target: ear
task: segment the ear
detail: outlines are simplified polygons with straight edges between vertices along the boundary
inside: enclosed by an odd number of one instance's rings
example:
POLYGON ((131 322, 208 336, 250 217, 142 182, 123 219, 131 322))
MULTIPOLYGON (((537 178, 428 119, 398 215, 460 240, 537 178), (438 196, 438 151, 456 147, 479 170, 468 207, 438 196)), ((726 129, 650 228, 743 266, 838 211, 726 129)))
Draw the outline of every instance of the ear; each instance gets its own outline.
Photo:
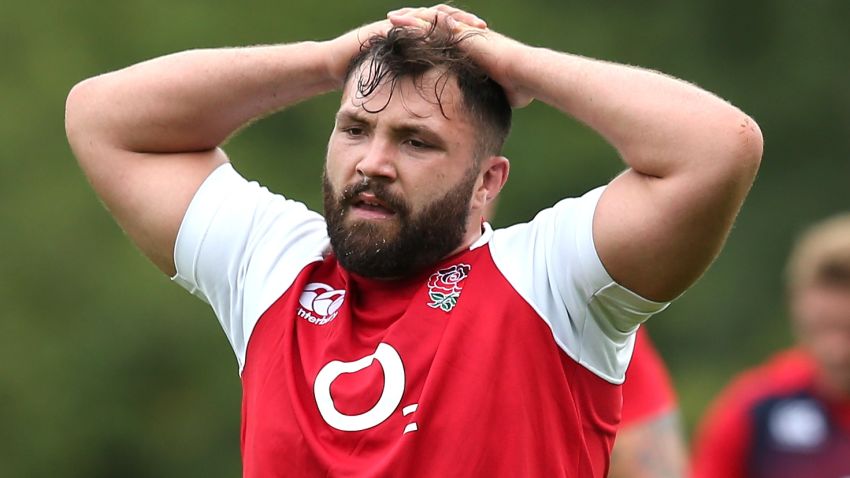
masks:
POLYGON ((495 208, 495 201, 497 197, 508 178, 510 166, 509 161, 505 156, 491 156, 481 161, 481 175, 470 204, 470 209, 474 211, 480 211, 480 213, 486 220, 493 216, 495 208))

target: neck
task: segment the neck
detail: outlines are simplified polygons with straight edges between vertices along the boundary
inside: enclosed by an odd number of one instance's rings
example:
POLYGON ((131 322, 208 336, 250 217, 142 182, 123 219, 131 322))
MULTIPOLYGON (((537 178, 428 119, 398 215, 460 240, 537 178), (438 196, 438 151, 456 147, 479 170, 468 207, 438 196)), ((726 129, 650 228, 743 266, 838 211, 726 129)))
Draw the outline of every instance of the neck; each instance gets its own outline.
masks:
POLYGON ((483 236, 485 231, 484 220, 480 215, 472 215, 471 213, 469 222, 467 225, 466 232, 463 239, 458 247, 445 257, 448 257, 454 255, 462 251, 467 250, 483 236))

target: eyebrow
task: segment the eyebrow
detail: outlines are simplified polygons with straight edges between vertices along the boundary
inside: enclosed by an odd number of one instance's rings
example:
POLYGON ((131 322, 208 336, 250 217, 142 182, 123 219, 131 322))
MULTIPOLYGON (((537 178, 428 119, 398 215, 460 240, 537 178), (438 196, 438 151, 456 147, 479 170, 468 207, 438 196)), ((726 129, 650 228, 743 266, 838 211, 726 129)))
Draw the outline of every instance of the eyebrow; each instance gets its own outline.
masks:
MULTIPOLYGON (((421 136, 434 146, 441 147, 445 147, 445 141, 442 136, 435 130, 423 124, 414 122, 403 121, 392 127, 392 134, 399 136, 405 136, 412 135, 421 136)), ((336 113, 336 123, 348 122, 362 124, 371 126, 373 123, 367 116, 357 111, 342 110, 336 113)))
POLYGON ((371 123, 365 116, 358 112, 346 111, 342 110, 338 111, 335 117, 336 122, 338 123, 342 121, 348 121, 360 123, 371 123))

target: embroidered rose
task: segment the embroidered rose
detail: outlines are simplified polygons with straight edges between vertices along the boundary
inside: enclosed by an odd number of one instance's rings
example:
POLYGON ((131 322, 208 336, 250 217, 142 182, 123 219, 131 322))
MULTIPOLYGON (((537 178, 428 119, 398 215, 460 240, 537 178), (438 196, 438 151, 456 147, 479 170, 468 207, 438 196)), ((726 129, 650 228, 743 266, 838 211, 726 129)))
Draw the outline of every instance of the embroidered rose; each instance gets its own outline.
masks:
POLYGON ((464 264, 457 264, 438 271, 431 275, 428 282, 429 294, 431 301, 428 305, 434 308, 439 308, 447 312, 451 311, 454 307, 461 292, 463 280, 468 276, 471 266, 464 264))

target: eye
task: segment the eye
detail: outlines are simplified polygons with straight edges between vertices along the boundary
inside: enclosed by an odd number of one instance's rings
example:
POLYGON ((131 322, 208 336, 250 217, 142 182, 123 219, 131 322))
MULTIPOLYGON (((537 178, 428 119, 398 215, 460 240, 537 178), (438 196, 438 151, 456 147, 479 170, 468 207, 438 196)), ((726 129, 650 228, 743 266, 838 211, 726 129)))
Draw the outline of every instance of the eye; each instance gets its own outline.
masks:
POLYGON ((406 141, 408 145, 409 145, 415 149, 431 149, 432 147, 431 145, 422 141, 417 139, 411 138, 406 141))
POLYGON ((349 127, 345 127, 341 129, 347 136, 352 137, 357 137, 361 136, 365 134, 364 128, 357 126, 353 126, 349 127))

